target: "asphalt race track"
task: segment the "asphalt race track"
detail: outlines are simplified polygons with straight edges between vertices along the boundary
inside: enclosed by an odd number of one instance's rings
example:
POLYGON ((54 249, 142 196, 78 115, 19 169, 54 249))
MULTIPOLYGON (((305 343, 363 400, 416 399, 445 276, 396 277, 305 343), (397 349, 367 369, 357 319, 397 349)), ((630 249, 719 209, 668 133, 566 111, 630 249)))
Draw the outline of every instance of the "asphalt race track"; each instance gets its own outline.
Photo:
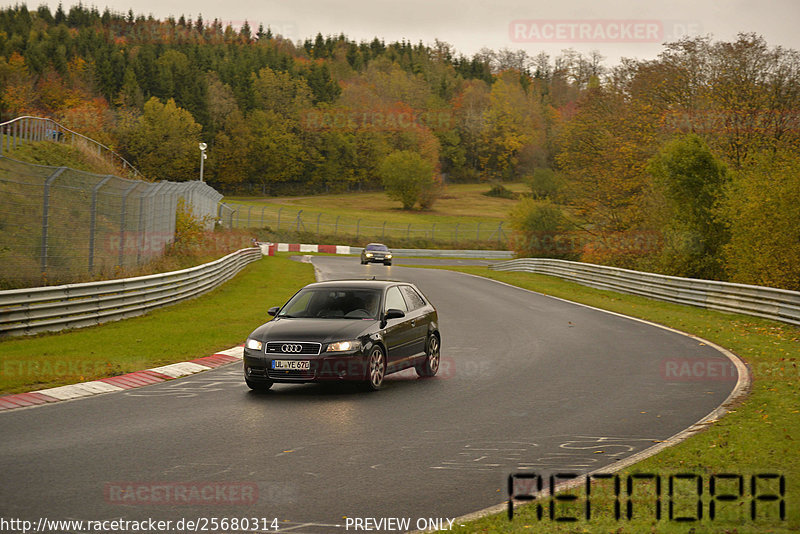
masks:
MULTIPOLYGON (((436 379, 418 379, 412 370, 388 377, 383 390, 370 394, 352 388, 317 385, 277 385, 265 395, 248 391, 237 364, 152 386, 0 414, 0 516, 27 519, 170 519, 216 517, 279 518, 282 532, 343 532, 344 517, 456 517, 503 502, 510 472, 586 472, 610 465, 694 424, 722 403, 735 385, 735 380, 680 381, 664 376, 665 362, 718 359, 720 353, 694 339, 613 315, 454 272, 359 263, 358 257, 318 257, 312 259, 320 274, 329 279, 372 276, 414 281, 438 308, 442 337, 442 366, 436 379), (218 488, 210 503, 154 502, 153 486, 174 484, 218 488), (135 498, 120 503, 118 488, 146 488, 135 498), (225 492, 229 484, 255 493, 250 499, 225 492)), ((242 302, 266 310, 279 302, 242 302)))

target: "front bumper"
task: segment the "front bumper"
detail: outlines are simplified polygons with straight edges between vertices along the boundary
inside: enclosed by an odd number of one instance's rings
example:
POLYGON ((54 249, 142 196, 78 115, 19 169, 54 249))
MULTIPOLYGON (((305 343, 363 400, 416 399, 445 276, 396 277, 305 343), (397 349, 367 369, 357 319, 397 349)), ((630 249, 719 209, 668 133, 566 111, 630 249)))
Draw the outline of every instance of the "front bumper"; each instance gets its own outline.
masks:
POLYGON ((384 254, 373 254, 374 255, 370 256, 362 255, 362 260, 369 263, 373 262, 384 263, 392 261, 392 256, 387 256, 384 254))
POLYGON ((287 357, 275 358, 260 351, 245 348, 243 360, 245 378, 252 382, 267 382, 302 383, 322 381, 364 380, 368 375, 367 358, 361 352, 330 355, 323 354, 311 357, 287 357), (276 359, 292 359, 310 361, 309 370, 272 370, 272 361, 276 359))

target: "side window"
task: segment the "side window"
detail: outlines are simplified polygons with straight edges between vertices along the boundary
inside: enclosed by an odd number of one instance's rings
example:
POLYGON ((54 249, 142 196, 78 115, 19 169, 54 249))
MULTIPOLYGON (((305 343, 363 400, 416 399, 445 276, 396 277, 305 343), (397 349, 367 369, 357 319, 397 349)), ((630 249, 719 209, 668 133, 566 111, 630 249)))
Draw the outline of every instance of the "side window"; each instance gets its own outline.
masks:
POLYGON ((392 309, 398 309, 405 312, 408 309, 401 293, 398 287, 395 286, 388 289, 386 296, 385 310, 392 309))
POLYGON ((403 295, 408 305, 409 310, 415 310, 423 307, 425 303, 421 296, 410 286, 401 286, 400 288, 403 295))

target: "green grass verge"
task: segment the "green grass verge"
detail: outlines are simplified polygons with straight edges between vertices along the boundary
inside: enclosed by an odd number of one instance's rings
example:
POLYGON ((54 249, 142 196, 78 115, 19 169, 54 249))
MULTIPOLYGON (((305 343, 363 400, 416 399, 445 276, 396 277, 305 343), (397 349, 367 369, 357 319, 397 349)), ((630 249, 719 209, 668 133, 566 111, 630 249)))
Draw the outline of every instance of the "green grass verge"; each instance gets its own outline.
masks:
MULTIPOLYGON (((456 184, 447 186, 442 197, 428 210, 403 210, 398 202, 389 200, 385 192, 371 192, 276 198, 226 197, 224 203, 234 205, 239 209, 236 215, 223 215, 223 221, 235 227, 249 227, 267 229, 275 239, 327 240, 339 244, 346 242, 363 244, 370 241, 385 242, 396 248, 431 248, 435 245, 447 245, 456 248, 501 248, 506 246, 508 228, 500 228, 517 200, 483 195, 489 188, 489 184, 456 184)), ((505 184, 521 194, 528 190, 524 184, 505 184)))
POLYGON ((206 356, 241 343, 254 328, 269 319, 266 311, 270 306, 283 304, 299 288, 314 281, 313 266, 291 261, 287 254, 264 258, 249 265, 235 277, 210 293, 189 301, 154 311, 144 316, 73 331, 20 338, 10 338, 0 341, 0 394, 17 393, 101 378, 206 356))
MULTIPOLYGON (((620 472, 623 482, 630 473, 656 473, 662 477, 662 521, 654 521, 654 495, 649 495, 649 515, 646 501, 635 504, 634 510, 643 512, 641 518, 614 520, 612 500, 603 501, 602 492, 592 494, 592 508, 602 511, 588 521, 561 523, 550 520, 548 504, 544 501, 544 518, 537 519, 535 505, 516 507, 513 523, 503 514, 487 517, 457 528, 456 532, 734 532, 797 532, 800 528, 800 364, 800 329, 786 324, 740 315, 728 314, 586 287, 552 277, 527 273, 496 272, 480 267, 446 268, 483 276, 535 291, 662 324, 705 338, 738 354, 750 365, 754 380, 750 396, 718 422, 683 442, 620 472), (668 476, 681 473, 692 473, 703 477, 703 521, 684 524, 668 520, 668 476), (750 520, 750 476, 762 473, 778 473, 785 476, 786 521, 779 520, 777 502, 757 502, 758 520, 750 520), (715 520, 709 520, 709 476, 722 473, 735 473, 745 476, 744 496, 729 503, 719 503, 715 520)), ((558 503, 559 515, 584 517, 585 492, 571 491, 581 499, 574 505, 558 503)), ((676 492, 676 515, 690 515, 697 498, 686 492, 676 492)), ((765 494, 778 489, 778 484, 761 480, 758 491, 765 494)), ((731 493, 734 484, 718 485, 718 491, 731 493)), ((626 500, 621 500, 623 518, 626 500)), ((647 490, 641 496, 648 499, 647 490)))
MULTIPOLYGON (((400 202, 391 200, 383 191, 290 197, 249 197, 225 196, 225 202, 242 204, 253 207, 252 218, 260 217, 260 212, 256 209, 266 206, 273 209, 283 208, 284 224, 289 224, 299 210, 303 210, 304 219, 321 213, 326 217, 334 218, 338 215, 348 220, 360 218, 365 223, 377 223, 386 220, 396 224, 449 223, 482 221, 496 225, 507 218, 510 209, 517 201, 513 199, 494 197, 484 195, 490 188, 490 184, 450 184, 445 189, 442 195, 430 210, 402 210, 400 202)), ((529 193, 530 189, 524 183, 508 183, 503 185, 510 190, 519 193, 529 193)))

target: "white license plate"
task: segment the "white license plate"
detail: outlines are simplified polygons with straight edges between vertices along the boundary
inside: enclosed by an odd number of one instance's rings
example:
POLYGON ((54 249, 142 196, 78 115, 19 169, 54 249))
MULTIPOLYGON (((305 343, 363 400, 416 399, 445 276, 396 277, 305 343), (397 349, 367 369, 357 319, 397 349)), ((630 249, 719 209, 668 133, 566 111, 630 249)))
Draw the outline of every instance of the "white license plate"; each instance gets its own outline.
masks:
POLYGON ((272 370, 310 370, 310 361, 306 360, 272 360, 272 370))

